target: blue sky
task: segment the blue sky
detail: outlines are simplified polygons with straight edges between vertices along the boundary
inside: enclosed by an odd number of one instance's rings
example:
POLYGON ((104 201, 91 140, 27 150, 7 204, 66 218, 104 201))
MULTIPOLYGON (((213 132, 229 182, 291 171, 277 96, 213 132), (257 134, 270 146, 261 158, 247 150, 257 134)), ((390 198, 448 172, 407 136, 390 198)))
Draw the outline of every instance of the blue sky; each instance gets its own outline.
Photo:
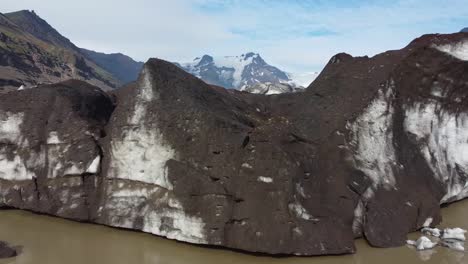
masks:
POLYGON ((356 56, 367 55, 371 56, 389 49, 398 49, 406 45, 413 39, 425 33, 452 33, 468 26, 468 2, 464 0, 443 1, 425 0, 392 1, 298 0, 161 0, 86 0, 74 1, 52 0, 2 0, 2 13, 22 9, 33 9, 62 33, 79 46, 105 52, 121 52, 143 61, 151 57, 157 57, 173 61, 185 62, 204 54, 209 54, 217 56, 241 54, 250 51, 259 52, 267 62, 291 72, 318 71, 327 63, 330 57, 339 52, 346 52, 356 56))

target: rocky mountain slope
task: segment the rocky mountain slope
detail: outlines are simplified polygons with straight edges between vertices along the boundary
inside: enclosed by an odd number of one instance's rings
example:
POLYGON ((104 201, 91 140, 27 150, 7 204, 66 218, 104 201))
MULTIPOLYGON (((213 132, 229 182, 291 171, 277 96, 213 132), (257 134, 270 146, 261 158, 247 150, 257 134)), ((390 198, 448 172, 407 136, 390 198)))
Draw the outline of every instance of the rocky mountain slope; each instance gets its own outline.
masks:
POLYGON ((468 33, 468 27, 463 29, 459 32, 461 32, 468 33))
POLYGON ((125 84, 136 80, 143 67, 144 62, 138 62, 129 57, 121 53, 107 54, 85 49, 80 49, 80 52, 99 66, 107 71, 117 78, 120 81, 125 84))
MULTIPOLYGON (((269 83, 272 84, 287 84, 295 88, 305 88, 315 79, 318 73, 313 73, 297 75, 290 74, 266 63, 260 55, 252 52, 236 56, 214 57, 207 55, 201 57, 195 58, 193 62, 181 64, 176 64, 188 72, 208 83, 230 89, 244 90, 249 91, 255 91, 258 89, 250 86, 269 83)), ((279 89, 274 93, 280 93, 285 90, 279 89)))
POLYGON ((41 18, 33 11, 22 10, 22 11, 13 12, 4 14, 10 21, 16 25, 25 32, 26 32, 39 39, 47 43, 53 44, 54 46, 61 47, 67 49, 78 51, 78 49, 70 40, 63 36, 56 30, 44 20, 41 18))
POLYGON ((424 35, 400 50, 390 51, 371 57, 355 57, 342 53, 333 57, 318 78, 304 92, 265 96, 223 89, 206 83, 168 62, 152 59, 146 63, 138 81, 116 91, 115 100, 97 88, 77 80, 0 95, 0 207, 19 208, 84 221, 137 230, 192 243, 220 246, 249 251, 276 254, 315 255, 354 253, 354 238, 363 237, 373 246, 388 247, 405 245, 407 233, 425 226, 432 226, 441 222, 440 205, 468 197, 468 132, 468 86, 467 33, 448 35, 424 35))
POLYGON ((136 62, 127 57, 116 55, 97 54, 90 51, 85 51, 77 47, 69 40, 63 36, 33 11, 23 11, 14 12, 0 15, 0 85, 1 89, 15 89, 22 85, 29 87, 44 83, 52 83, 73 78, 87 81, 106 89, 114 89, 126 82, 136 80, 135 72, 140 70, 136 62))

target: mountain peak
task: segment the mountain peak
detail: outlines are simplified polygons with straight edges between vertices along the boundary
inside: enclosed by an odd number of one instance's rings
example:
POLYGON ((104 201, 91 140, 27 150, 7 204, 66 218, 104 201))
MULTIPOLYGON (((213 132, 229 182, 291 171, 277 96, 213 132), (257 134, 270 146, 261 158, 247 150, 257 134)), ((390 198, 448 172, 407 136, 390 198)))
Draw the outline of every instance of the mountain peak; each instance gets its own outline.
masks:
POLYGON ((240 56, 244 57, 245 61, 247 59, 255 56, 259 57, 261 56, 257 53, 251 52, 247 52, 249 53, 243 54, 240 56))
MULTIPOLYGON (((298 82, 294 82, 287 73, 265 62, 259 53, 252 52, 248 52, 237 56, 229 56, 213 57, 209 55, 205 55, 201 57, 197 57, 193 62, 189 63, 178 64, 183 69, 210 84, 224 87, 230 89, 236 89, 241 90, 246 87, 261 83, 282 84, 287 83, 298 88, 298 82)), ((306 77, 301 78, 305 79, 306 77)))
POLYGON ((39 17, 34 10, 30 10, 24 9, 25 10, 21 10, 14 12, 9 13, 12 14, 14 13, 26 15, 37 17, 39 18, 39 17))
POLYGON ((68 48, 75 50, 79 49, 71 42, 71 41, 63 36, 50 25, 46 21, 36 14, 34 10, 23 10, 4 14, 6 17, 24 31, 28 33, 41 40, 57 46, 68 48))
POLYGON ((0 65, 0 86, 17 88, 21 85, 32 86, 42 83, 56 82, 68 79, 78 79, 85 80, 106 89, 112 89, 124 83, 134 81, 137 77, 143 64, 135 61, 129 57, 120 53, 112 54, 106 54, 78 48, 68 39, 62 35, 37 14, 34 10, 23 10, 0 15, 0 39, 3 45, 5 64, 0 65))
POLYGON ((463 28, 460 32, 468 33, 468 27, 464 27, 466 28, 463 28))
POLYGON ((212 56, 208 55, 203 55, 201 59, 199 59, 199 61, 197 65, 199 66, 208 64, 213 63, 214 59, 212 56))
POLYGON ((46 23, 49 27, 51 27, 47 22, 38 16, 34 10, 19 10, 21 11, 17 11, 9 13, 5 13, 5 16, 9 18, 11 20, 16 23, 19 22, 19 24, 24 23, 28 21, 31 23, 38 23, 42 25, 43 27, 46 23))

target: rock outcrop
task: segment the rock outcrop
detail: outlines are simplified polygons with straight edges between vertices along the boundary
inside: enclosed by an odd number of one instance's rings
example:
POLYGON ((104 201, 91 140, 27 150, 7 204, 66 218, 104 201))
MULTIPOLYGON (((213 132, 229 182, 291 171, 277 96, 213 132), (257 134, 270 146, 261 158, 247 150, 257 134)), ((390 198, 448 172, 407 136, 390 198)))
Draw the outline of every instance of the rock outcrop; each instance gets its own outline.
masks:
POLYGON ((4 242, 0 241, 0 259, 5 258, 11 258, 17 256, 17 251, 9 246, 4 242))
POLYGON ((387 247, 405 245, 407 232, 441 222, 440 205, 468 197, 468 127, 468 92, 467 33, 450 35, 425 35, 401 50, 386 52, 371 58, 339 54, 333 57, 319 77, 305 92, 266 96, 238 92, 208 85, 169 62, 153 59, 146 63, 138 81, 115 92, 116 108, 111 98, 95 88, 76 81, 0 95, 0 206, 20 208, 73 219, 138 230, 186 242, 219 246, 260 253, 307 255, 342 254, 355 252, 354 239, 364 236, 372 246, 387 247))
POLYGON ((107 71, 117 78, 120 82, 126 84, 135 81, 142 69, 144 63, 136 61, 131 58, 130 57, 120 53, 116 53, 108 54, 85 49, 80 49, 80 52, 99 66, 107 71))

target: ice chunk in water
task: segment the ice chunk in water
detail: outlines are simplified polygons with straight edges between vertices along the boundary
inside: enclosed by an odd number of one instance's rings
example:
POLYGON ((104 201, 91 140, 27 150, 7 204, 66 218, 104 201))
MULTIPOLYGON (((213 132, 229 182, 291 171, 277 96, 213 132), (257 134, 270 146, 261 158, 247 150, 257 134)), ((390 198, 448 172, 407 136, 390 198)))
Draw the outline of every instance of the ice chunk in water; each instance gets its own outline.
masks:
POLYGON ((421 229, 421 232, 427 235, 433 236, 436 237, 440 237, 441 235, 441 230, 437 228, 435 228, 425 227, 421 229))
POLYGON ((442 234, 441 238, 445 240, 446 239, 453 239, 463 241, 465 241, 465 234, 467 231, 463 229, 459 228, 445 228, 442 234))
POLYGON ((430 249, 434 248, 437 244, 438 243, 433 242, 428 238, 425 236, 421 236, 418 240, 414 241, 415 240, 407 240, 407 244, 415 246, 417 250, 423 250, 430 249))

